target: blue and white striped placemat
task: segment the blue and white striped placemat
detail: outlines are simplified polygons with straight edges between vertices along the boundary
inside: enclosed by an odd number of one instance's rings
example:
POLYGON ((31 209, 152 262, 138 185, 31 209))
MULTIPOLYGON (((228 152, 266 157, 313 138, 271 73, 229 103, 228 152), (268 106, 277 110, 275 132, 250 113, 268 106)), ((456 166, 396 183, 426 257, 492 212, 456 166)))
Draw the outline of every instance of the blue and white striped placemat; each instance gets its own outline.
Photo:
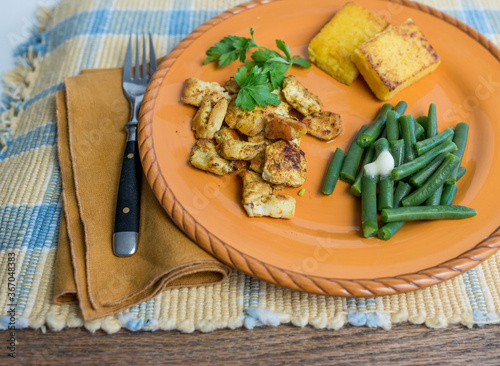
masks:
MULTIPOLYGON (((499 322, 500 300, 500 258, 498 254, 466 273, 439 285, 407 294, 370 298, 345 298, 314 295, 289 290, 257 280, 237 271, 224 283, 212 286, 169 290, 154 298, 119 314, 84 324, 77 305, 56 306, 51 301, 59 223, 62 208, 60 172, 57 159, 56 133, 55 92, 63 88, 64 77, 78 74, 81 69, 119 67, 123 62, 123 52, 130 33, 153 33, 158 54, 166 54, 196 27, 225 10, 239 4, 240 0, 63 0, 53 9, 40 8, 39 31, 18 50, 19 65, 5 76, 6 92, 3 96, 0 119, 0 329, 8 329, 13 323, 17 330, 25 327, 59 330, 65 327, 85 326, 92 331, 101 328, 112 333, 123 327, 133 330, 176 329, 188 332, 196 329, 207 331, 225 327, 235 328, 290 323, 299 326, 311 325, 320 328, 337 329, 347 324, 389 328, 393 322, 408 321, 433 327, 443 327, 451 323, 459 323, 469 326, 499 322)), ((500 45, 500 1, 494 0, 420 0, 421 3, 435 7, 465 22, 484 34, 496 44, 500 45)))

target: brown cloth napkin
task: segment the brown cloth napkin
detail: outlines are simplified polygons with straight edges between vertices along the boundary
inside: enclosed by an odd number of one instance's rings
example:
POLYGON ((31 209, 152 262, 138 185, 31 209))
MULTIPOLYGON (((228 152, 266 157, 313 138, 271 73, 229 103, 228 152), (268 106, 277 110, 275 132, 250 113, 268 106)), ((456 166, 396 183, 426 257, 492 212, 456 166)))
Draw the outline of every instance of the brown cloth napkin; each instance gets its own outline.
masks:
POLYGON ((182 233, 169 218, 156 199, 145 178, 142 185, 140 241, 137 252, 132 257, 118 258, 112 254, 112 240, 115 207, 122 157, 127 135, 124 125, 128 121, 130 110, 129 104, 122 91, 120 69, 85 71, 80 75, 65 79, 66 92, 62 91, 56 93, 58 133, 58 152, 62 176, 64 209, 61 221, 54 288, 54 301, 57 305, 78 302, 85 320, 92 320, 118 312, 158 295, 161 291, 172 288, 213 284, 223 280, 230 274, 230 268, 211 257, 182 233))

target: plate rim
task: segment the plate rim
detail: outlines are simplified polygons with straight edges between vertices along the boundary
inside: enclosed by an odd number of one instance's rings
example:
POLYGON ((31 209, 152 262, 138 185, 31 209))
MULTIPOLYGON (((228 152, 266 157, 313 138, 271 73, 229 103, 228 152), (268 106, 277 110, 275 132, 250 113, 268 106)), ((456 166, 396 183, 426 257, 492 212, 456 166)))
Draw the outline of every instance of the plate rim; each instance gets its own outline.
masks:
MULTIPOLYGON (((425 288, 457 276, 471 269, 494 254, 500 247, 500 225, 490 235, 462 254, 441 264, 412 273, 408 273, 395 276, 371 279, 337 279, 300 273, 280 268, 243 253, 218 238, 197 221, 179 202, 163 176, 155 153, 152 129, 155 101, 164 78, 176 60, 190 44, 208 30, 232 16, 257 6, 285 0, 255 0, 244 3, 225 11, 202 24, 181 41, 168 55, 163 58, 152 78, 144 96, 140 111, 138 133, 139 152, 145 176, 156 197, 164 209, 177 226, 192 240, 203 249, 230 266, 262 280, 295 290, 319 294, 348 297, 367 296, 380 296, 398 294, 425 288)), ((477 30, 450 15, 429 6, 409 0, 381 0, 409 7, 432 15, 456 27, 467 34, 486 49, 500 62, 500 48, 477 30)))

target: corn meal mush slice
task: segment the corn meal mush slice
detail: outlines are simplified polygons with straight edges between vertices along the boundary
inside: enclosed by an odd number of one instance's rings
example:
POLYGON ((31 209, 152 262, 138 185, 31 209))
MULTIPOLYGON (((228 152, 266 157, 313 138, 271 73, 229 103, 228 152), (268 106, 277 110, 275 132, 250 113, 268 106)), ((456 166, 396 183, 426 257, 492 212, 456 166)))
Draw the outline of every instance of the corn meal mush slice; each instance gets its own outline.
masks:
POLYGON ((357 67, 371 89, 380 100, 389 100, 402 90, 408 87, 432 72, 440 65, 440 57, 413 20, 409 19, 400 26, 395 26, 361 45, 355 51, 352 58, 357 67))
POLYGON ((352 54, 357 47, 389 27, 389 23, 383 18, 354 2, 347 2, 309 43, 308 51, 310 60, 321 69, 339 81, 350 86, 360 74, 351 59, 352 54))

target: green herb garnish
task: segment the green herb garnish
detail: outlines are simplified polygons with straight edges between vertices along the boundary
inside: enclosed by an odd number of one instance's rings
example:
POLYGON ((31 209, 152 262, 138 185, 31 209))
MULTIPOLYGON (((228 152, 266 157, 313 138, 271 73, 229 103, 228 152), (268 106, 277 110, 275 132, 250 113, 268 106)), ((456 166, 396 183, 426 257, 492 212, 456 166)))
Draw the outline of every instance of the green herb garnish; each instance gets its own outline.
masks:
POLYGON ((289 47, 284 41, 276 40, 276 46, 281 52, 276 51, 260 45, 255 42, 254 37, 254 30, 250 28, 251 38, 247 38, 238 36, 231 35, 227 36, 210 48, 206 53, 207 57, 203 63, 217 62, 219 67, 226 66, 237 60, 246 64, 240 67, 234 75, 235 80, 241 88, 235 101, 236 105, 248 110, 253 110, 256 105, 264 106, 273 105, 279 105, 280 101, 277 95, 273 91, 281 87, 286 74, 294 64, 295 65, 306 68, 311 66, 307 60, 298 56, 291 56, 289 47), (255 48, 259 48, 251 54, 251 60, 247 62, 246 57, 249 50, 255 48))

